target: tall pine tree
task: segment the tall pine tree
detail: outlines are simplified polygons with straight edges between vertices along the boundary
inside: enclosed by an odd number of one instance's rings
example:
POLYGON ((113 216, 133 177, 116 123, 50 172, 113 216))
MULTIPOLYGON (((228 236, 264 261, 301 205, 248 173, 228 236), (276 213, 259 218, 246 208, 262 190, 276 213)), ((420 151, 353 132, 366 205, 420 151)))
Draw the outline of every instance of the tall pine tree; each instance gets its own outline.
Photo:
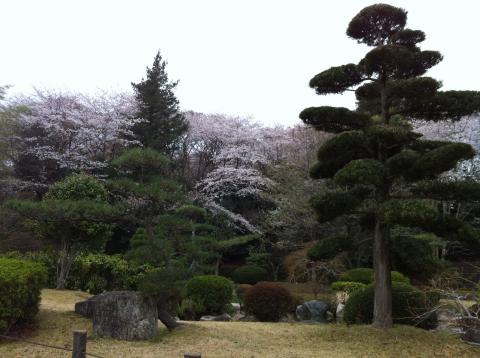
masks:
POLYGON ((144 121, 134 126, 134 132, 145 147, 154 149, 171 158, 172 158, 179 147, 179 141, 182 135, 186 133, 188 125, 183 115, 179 110, 179 102, 173 91, 179 82, 169 81, 165 68, 166 64, 159 51, 154 59, 152 67, 147 69, 146 78, 138 83, 132 83, 138 108, 137 116, 144 121))
POLYGON ((311 169, 311 177, 327 179, 331 189, 312 199, 319 221, 326 222, 345 214, 357 214, 364 224, 370 223, 374 236, 373 256, 375 275, 375 291, 373 325, 380 328, 392 327, 392 296, 389 251, 390 233, 393 226, 414 227, 430 231, 446 220, 438 209, 442 196, 450 196, 454 193, 460 193, 472 200, 479 200, 479 185, 475 183, 450 182, 441 174, 455 167, 459 161, 472 158, 475 152, 469 144, 421 140, 421 135, 412 131, 409 119, 442 120, 455 120, 480 110, 480 93, 471 91, 439 91, 441 83, 429 77, 422 77, 428 70, 442 60, 441 53, 434 51, 422 51, 417 45, 426 38, 422 31, 405 28, 408 13, 403 9, 383 4, 376 4, 363 9, 351 20, 346 34, 360 43, 373 47, 359 63, 333 67, 311 78, 310 85, 319 95, 343 93, 348 90, 355 90, 359 108, 353 112, 345 108, 325 107, 311 107, 302 111, 300 117, 305 123, 335 135, 321 146, 318 152, 318 162, 311 169))

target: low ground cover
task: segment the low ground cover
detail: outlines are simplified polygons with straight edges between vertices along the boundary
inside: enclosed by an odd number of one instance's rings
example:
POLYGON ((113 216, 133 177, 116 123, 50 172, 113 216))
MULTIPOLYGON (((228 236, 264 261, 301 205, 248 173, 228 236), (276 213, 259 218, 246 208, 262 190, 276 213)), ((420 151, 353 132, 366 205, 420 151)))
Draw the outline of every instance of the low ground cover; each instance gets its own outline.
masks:
MULTIPOLYGON (((161 325, 158 336, 154 341, 140 342, 127 342, 91 336, 88 342, 88 351, 104 357, 181 357, 184 352, 200 352, 205 357, 368 357, 479 357, 480 349, 466 345, 455 336, 443 333, 431 332, 406 326, 398 326, 388 331, 380 331, 367 326, 349 326, 332 324, 311 325, 292 323, 224 322, 187 322, 182 328, 170 333, 161 325)), ((41 310, 36 319, 36 330, 28 335, 29 340, 71 348, 72 329, 87 329, 91 335, 91 321, 73 313, 74 303, 87 297, 85 293, 74 291, 43 290, 41 310)), ((0 343, 0 356, 5 358, 14 357, 67 357, 69 353, 17 342, 8 342, 3 339, 0 343)))

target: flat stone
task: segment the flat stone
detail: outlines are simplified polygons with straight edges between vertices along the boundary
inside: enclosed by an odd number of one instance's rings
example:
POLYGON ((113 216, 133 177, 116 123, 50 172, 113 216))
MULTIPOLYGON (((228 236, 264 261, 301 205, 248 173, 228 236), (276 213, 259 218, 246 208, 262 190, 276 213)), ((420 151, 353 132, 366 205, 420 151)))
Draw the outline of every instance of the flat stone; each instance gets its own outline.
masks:
POLYGON ((228 314, 225 313, 217 316, 209 315, 202 316, 200 319, 200 321, 231 321, 232 319, 232 317, 228 314))

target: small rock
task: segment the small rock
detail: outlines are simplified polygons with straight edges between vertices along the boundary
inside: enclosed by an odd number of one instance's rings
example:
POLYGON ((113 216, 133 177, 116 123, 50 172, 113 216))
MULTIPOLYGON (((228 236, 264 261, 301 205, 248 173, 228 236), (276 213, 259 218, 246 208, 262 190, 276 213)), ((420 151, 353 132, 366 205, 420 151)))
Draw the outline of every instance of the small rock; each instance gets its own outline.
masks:
POLYGON ((328 305, 324 302, 317 300, 312 300, 306 302, 301 305, 297 306, 296 311, 296 315, 299 321, 306 321, 310 322, 311 321, 319 323, 327 323, 327 315, 328 305))
POLYGON ((336 317, 338 322, 342 322, 343 320, 344 312, 345 308, 345 304, 341 303, 340 302, 337 306, 336 311, 336 317))
POLYGON ((217 316, 210 315, 202 316, 200 319, 200 321, 231 321, 232 319, 232 318, 229 314, 225 313, 217 316))
POLYGON ((241 311, 241 305, 238 303, 231 303, 231 305, 235 313, 237 313, 241 311))

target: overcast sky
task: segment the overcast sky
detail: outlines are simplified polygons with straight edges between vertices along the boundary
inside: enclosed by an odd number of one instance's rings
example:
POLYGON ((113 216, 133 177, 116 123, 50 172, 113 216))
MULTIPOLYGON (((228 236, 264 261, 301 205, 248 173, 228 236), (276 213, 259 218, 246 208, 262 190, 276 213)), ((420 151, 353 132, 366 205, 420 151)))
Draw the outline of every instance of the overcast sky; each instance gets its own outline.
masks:
MULTIPOLYGON (((100 89, 131 90, 130 81, 140 81, 158 49, 168 62, 167 70, 171 79, 180 79, 177 93, 182 109, 248 116, 266 124, 292 125, 298 122, 298 113, 307 106, 327 105, 355 107, 354 95, 318 96, 308 86, 309 79, 322 70, 361 59, 368 48, 346 37, 345 31, 349 21, 360 10, 376 1, 350 0, 323 1, 318 0, 44 0, 1 0, 0 25, 1 32, 0 83, 13 85, 11 92, 30 92, 33 87, 56 88, 93 93, 100 89)), ((480 0, 435 1, 431 0, 415 1, 400 0, 387 3, 409 10, 407 27, 423 30, 428 37, 421 48, 441 51, 445 60, 428 73, 444 82, 444 89, 459 89, 480 90, 480 30, 479 26, 480 0)))

